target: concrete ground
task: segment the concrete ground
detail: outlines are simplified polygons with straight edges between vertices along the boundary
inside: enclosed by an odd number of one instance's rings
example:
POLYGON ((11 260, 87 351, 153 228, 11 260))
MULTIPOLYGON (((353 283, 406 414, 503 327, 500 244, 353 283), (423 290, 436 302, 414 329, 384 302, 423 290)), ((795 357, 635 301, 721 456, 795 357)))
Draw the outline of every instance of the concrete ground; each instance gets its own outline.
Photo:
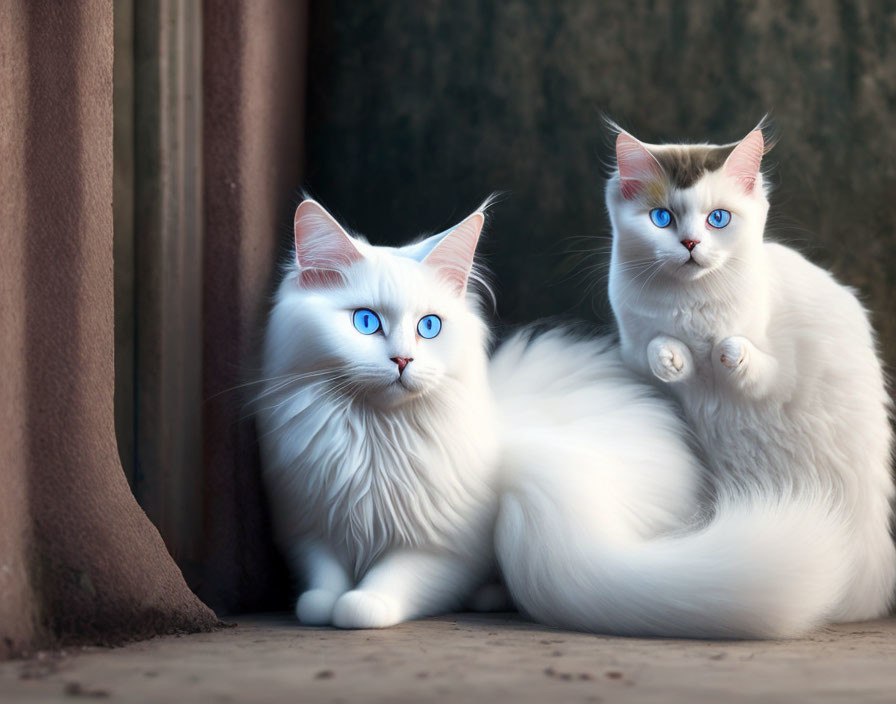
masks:
POLYGON ((896 702, 896 619, 839 626, 822 630, 803 640, 786 642, 712 642, 623 639, 564 632, 527 623, 514 614, 486 615, 463 614, 424 620, 381 631, 342 631, 299 627, 287 614, 240 618, 236 626, 209 634, 160 638, 115 649, 88 648, 66 653, 43 653, 28 661, 0 663, 0 702, 56 702, 99 698, 111 702, 411 702, 656 702, 665 704, 707 702, 896 702))

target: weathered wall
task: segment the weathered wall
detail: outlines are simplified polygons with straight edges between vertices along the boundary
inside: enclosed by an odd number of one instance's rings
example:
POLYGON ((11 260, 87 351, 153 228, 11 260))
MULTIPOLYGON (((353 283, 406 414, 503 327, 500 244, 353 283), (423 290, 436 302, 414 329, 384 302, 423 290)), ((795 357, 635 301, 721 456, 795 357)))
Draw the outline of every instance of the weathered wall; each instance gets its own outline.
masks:
POLYGON ((203 461, 205 474, 206 532, 206 561, 198 593, 219 612, 249 611, 285 605, 293 587, 273 547, 259 472, 257 439, 247 402, 254 387, 245 384, 258 376, 256 353, 273 278, 278 236, 283 222, 290 222, 294 191, 300 183, 305 85, 307 3, 281 0, 256 0, 225 3, 209 0, 204 3, 203 112, 204 225, 203 260, 203 461))
POLYGON ((424 3, 322 1, 313 3, 306 182, 318 197, 378 242, 396 242, 425 228, 434 230, 459 218, 495 189, 508 193, 494 211, 484 249, 497 276, 500 318, 513 323, 559 314, 601 321, 610 319, 604 292, 608 227, 603 204, 603 173, 612 148, 599 118, 607 113, 644 140, 731 141, 745 134, 766 111, 772 111, 781 139, 768 161, 777 183, 770 226, 772 236, 791 243, 859 289, 874 312, 890 363, 896 363, 896 129, 892 128, 896 103, 896 5, 891 2, 789 2, 728 0, 676 3, 630 0, 594 3, 575 0, 436 0, 424 3))
POLYGON ((24 55, 27 19, 23 6, 7 5, 0 18, 0 94, 13 97, 0 120, 0 153, 4 167, 0 171, 0 186, 6 195, 0 202, 0 315, 0 369, 4 370, 0 387, 0 521, 0 625, 0 659, 27 647, 34 640, 36 599, 28 577, 28 551, 31 535, 28 511, 26 466, 27 440, 27 413, 25 408, 27 364, 23 354, 26 344, 25 314, 26 268, 26 239, 20 235, 25 231, 28 218, 25 196, 25 184, 20 180, 25 172, 27 109, 27 72, 21 69, 21 61, 14 52, 24 55))
POLYGON ((218 620, 189 590, 157 532, 133 499, 117 456, 113 418, 112 105, 112 4, 104 2, 59 3, 46 0, 3 2, 0 22, 3 109, 0 130, 3 195, 0 216, 0 361, 3 377, 0 387, 0 657, 62 642, 114 642, 166 632, 212 628, 218 620))

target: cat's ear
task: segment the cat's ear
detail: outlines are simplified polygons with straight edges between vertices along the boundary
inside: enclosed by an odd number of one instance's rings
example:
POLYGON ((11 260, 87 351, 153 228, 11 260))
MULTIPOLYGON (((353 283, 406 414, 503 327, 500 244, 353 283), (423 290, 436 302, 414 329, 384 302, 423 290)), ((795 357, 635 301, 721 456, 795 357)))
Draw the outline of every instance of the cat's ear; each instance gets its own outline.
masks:
POLYGON ((441 238, 422 260, 423 263, 437 270, 439 276, 451 285, 460 297, 466 293, 467 282, 473 266, 475 251, 484 221, 484 212, 477 211, 449 230, 424 242, 441 238))
POLYGON ((294 220, 294 227, 297 262, 301 272, 300 281, 303 286, 322 286, 338 284, 342 279, 342 272, 353 263, 363 258, 351 238, 330 214, 314 200, 306 199, 297 208, 294 220))
POLYGON ((634 199, 647 183, 664 179, 664 172, 654 156, 646 148, 642 143, 626 132, 620 132, 616 141, 616 150, 617 164, 620 176, 620 184, 623 197, 628 200, 634 199))
POLYGON ((759 174, 760 165, 765 146, 763 135, 759 128, 749 133, 734 149, 728 157, 724 165, 724 173, 739 182, 747 193, 751 193, 759 174))

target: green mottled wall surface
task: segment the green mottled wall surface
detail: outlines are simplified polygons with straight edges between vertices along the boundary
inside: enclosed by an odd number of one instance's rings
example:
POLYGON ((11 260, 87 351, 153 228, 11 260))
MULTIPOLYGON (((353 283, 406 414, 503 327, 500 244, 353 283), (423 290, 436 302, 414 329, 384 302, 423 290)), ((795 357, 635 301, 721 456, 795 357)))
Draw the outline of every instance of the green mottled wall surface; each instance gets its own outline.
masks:
POLYGON ((767 159, 775 185, 769 236, 791 244, 859 290, 874 316, 890 365, 896 364, 896 10, 894 2, 650 2, 431 0, 423 2, 312 2, 306 186, 348 224, 378 243, 392 243, 455 223, 493 190, 506 193, 493 211, 483 252, 496 277, 500 322, 514 324, 552 315, 606 323, 611 319, 605 291, 608 224, 603 203, 603 180, 612 145, 600 119, 606 113, 642 139, 729 142, 744 135, 770 110, 781 141, 767 159))

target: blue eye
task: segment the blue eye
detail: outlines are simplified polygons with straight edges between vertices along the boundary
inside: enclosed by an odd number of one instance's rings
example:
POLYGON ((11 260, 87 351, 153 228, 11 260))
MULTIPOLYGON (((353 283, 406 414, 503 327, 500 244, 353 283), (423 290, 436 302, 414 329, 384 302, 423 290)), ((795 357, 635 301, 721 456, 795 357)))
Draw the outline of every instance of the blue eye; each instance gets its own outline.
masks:
POLYGON ((730 222, 731 218, 731 214, 729 211, 722 209, 716 209, 710 213, 707 219, 708 224, 714 228, 720 229, 726 227, 730 222))
POLYGON ((435 315, 427 315, 418 322, 417 330, 419 335, 424 338, 429 339, 436 337, 440 332, 442 323, 439 317, 435 315))
POLYGON ((650 218, 654 225, 660 228, 665 228, 669 226, 672 220, 671 212, 667 209, 663 208, 657 208, 650 211, 650 218))
POLYGON ((359 309, 353 312, 353 323, 355 328, 361 333, 365 335, 369 335, 378 331, 381 326, 380 320, 376 313, 368 309, 359 309))

